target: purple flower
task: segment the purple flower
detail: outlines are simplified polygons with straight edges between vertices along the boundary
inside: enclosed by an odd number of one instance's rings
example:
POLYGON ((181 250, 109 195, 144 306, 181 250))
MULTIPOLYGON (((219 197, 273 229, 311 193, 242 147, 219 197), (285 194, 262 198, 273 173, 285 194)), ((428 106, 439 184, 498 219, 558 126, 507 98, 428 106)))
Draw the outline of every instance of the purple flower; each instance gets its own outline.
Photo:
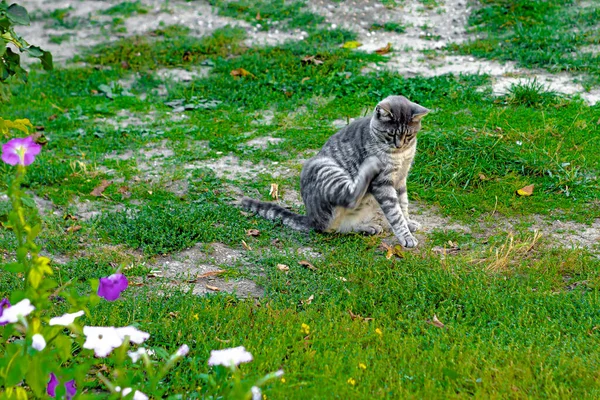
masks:
POLYGON ((16 138, 9 141, 2 146, 2 155, 1 157, 4 162, 11 165, 15 165, 19 164, 25 166, 30 165, 34 160, 36 155, 40 153, 42 147, 34 141, 32 137, 27 137, 25 138, 16 138))
MULTIPOLYGON (((6 299, 1 300, 0 303, 0 317, 2 316, 5 309, 11 307, 11 305, 8 299, 4 298, 6 299)), ((0 326, 6 325, 9 322, 7 321, 5 322, 0 322, 0 326)))
POLYGON ((116 273, 105 278, 100 278, 98 293, 99 296, 104 298, 109 301, 113 301, 119 298, 121 292, 127 288, 128 284, 128 280, 124 275, 120 273, 116 273))
MULTIPOLYGON (((50 380, 47 385, 47 395, 53 398, 56 397, 56 389, 59 385, 59 381, 55 374, 51 372, 50 376, 50 380)), ((64 384, 66 392, 66 396, 65 396, 67 400, 71 400, 75 395, 77 391, 76 386, 74 380, 70 380, 64 384)))
POLYGON ((47 395, 54 398, 56 395, 56 387, 58 386, 59 382, 55 374, 54 373, 50 373, 50 380, 47 385, 47 395))
POLYGON ((75 380, 70 380, 65 383, 66 394, 66 398, 67 400, 71 400, 75 395, 77 391, 75 383, 75 380))

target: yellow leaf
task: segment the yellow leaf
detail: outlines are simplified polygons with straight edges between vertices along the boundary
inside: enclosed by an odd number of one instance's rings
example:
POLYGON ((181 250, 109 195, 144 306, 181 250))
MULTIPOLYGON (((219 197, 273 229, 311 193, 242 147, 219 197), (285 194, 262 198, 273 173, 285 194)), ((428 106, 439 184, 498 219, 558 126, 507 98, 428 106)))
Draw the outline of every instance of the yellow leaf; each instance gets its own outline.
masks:
POLYGON ((516 191, 517 195, 522 196, 531 196, 532 194, 534 189, 534 185, 532 184, 527 186, 526 186, 516 191))
POLYGON ((7 120, 0 118, 0 134, 7 136, 10 129, 15 129, 21 131, 26 134, 29 134, 29 130, 34 128, 31 122, 27 119, 17 119, 13 121, 7 120))
POLYGON ((276 200, 278 200, 278 184, 274 183, 272 183, 270 187, 270 191, 269 193, 272 198, 276 200))
POLYGON ((357 41, 348 41, 350 42, 345 42, 342 46, 343 48, 350 49, 354 49, 359 47, 363 44, 357 41))
POLYGON ((45 275, 52 275, 52 270, 49 265, 50 260, 45 257, 35 257, 33 261, 33 266, 29 272, 28 277, 29 281, 34 289, 38 288, 45 275))
POLYGON ((388 42, 386 46, 382 48, 375 50, 376 53, 380 55, 383 55, 389 53, 391 50, 391 43, 388 42))
POLYGON ((255 77, 252 73, 248 71, 243 68, 239 68, 231 71, 230 74, 232 76, 235 78, 244 77, 248 76, 255 77))

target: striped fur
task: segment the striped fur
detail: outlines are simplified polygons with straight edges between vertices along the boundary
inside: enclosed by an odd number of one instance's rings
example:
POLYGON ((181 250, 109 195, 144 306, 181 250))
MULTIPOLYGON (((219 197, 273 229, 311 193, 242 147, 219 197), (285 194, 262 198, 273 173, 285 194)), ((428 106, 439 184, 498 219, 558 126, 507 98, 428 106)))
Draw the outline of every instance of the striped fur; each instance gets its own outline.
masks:
POLYGON ((372 117, 362 118, 345 127, 329 139, 318 154, 306 162, 301 173, 301 193, 306 209, 306 216, 295 214, 275 204, 244 198, 242 206, 268 219, 281 221, 292 228, 305 231, 312 228, 318 231, 359 232, 370 234, 380 233, 383 229, 372 221, 380 208, 400 244, 406 247, 416 247, 417 241, 411 233, 418 228, 418 224, 409 218, 406 179, 416 151, 416 135, 420 128, 420 119, 430 111, 402 96, 390 96, 378 104, 372 117))

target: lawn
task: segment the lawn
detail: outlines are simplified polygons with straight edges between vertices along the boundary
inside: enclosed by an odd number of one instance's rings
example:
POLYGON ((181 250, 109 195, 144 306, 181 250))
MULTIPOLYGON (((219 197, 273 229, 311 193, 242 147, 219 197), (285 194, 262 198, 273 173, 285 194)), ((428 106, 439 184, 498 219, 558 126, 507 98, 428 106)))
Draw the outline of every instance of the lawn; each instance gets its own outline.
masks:
MULTIPOLYGON (((83 320, 86 325, 134 325, 151 334, 146 347, 174 352, 184 342, 192 350, 160 384, 171 398, 218 398, 219 389, 206 384, 206 376, 216 372, 206 364, 211 350, 244 346, 255 358, 239 370, 249 382, 282 368, 286 375, 263 386, 264 399, 455 398, 599 398, 600 282, 600 105, 552 91, 534 81, 514 86, 502 96, 492 92, 493 77, 483 74, 407 76, 385 68, 390 56, 343 44, 362 39, 352 30, 329 24, 303 1, 183 1, 180 7, 215 6, 214 15, 238 21, 199 35, 179 23, 141 33, 132 31, 127 19, 152 17, 152 2, 112 2, 93 19, 66 10, 34 14, 50 29, 80 29, 102 23, 102 33, 113 39, 81 49, 51 72, 30 64, 28 84, 10 84, 10 101, 0 104, 0 116, 5 119, 28 118, 49 141, 27 172, 25 191, 38 206, 30 210, 44 225, 38 241, 60 284, 72 279, 77 291, 89 290, 88 280, 108 276, 120 266, 132 284, 117 302, 101 302, 83 320), (241 211, 235 203, 242 195, 278 202, 302 214, 299 180, 302 163, 348 120, 370 113, 379 100, 393 93, 402 95, 434 111, 423 119, 416 159, 409 178, 409 199, 416 209, 414 219, 424 224, 416 250, 401 250, 391 234, 376 235, 301 233, 241 211), (277 43, 257 44, 252 37, 276 29, 293 37, 277 43), (515 191, 534 184, 532 196, 520 196, 515 191), (279 201, 269 193, 273 183, 278 186, 279 201)), ((598 88, 598 54, 584 50, 600 44, 597 28, 600 7, 573 2, 484 0, 473 2, 468 30, 484 36, 439 48, 434 52, 513 62, 536 73, 570 72, 588 89, 598 88)), ((5 222, 10 205, 5 193, 14 167, 0 164, 0 221, 5 222)), ((14 259, 15 239, 11 230, 0 228, 0 263, 14 259)), ((15 274, 0 273, 0 298, 7 297, 23 283, 15 274)), ((377 30, 404 36, 404 23, 381 20, 377 30)), ((104 387, 90 372, 81 390, 91 394, 104 387)), ((444 5, 440 1, 414 1, 427 13, 444 5)), ((53 315, 72 310, 69 304, 56 300, 53 315)), ((68 37, 52 30, 57 47, 68 37)), ((385 2, 383 10, 401 7, 403 2, 385 2)))

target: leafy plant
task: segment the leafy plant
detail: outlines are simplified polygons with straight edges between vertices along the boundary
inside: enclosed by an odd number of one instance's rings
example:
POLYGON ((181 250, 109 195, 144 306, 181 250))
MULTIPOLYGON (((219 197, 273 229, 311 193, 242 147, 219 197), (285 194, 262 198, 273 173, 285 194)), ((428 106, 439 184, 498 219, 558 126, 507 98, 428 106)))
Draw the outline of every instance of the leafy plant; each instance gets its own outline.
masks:
POLYGON ((10 76, 15 76, 23 81, 27 81, 27 74, 20 64, 20 56, 11 49, 8 45, 9 43, 17 47, 21 52, 25 52, 33 57, 39 58, 45 70, 51 70, 53 66, 51 53, 40 48, 40 47, 31 45, 14 31, 14 27, 20 25, 29 25, 30 21, 29 16, 25 8, 16 4, 8 5, 5 0, 0 1, 0 82, 4 83, 10 76))

